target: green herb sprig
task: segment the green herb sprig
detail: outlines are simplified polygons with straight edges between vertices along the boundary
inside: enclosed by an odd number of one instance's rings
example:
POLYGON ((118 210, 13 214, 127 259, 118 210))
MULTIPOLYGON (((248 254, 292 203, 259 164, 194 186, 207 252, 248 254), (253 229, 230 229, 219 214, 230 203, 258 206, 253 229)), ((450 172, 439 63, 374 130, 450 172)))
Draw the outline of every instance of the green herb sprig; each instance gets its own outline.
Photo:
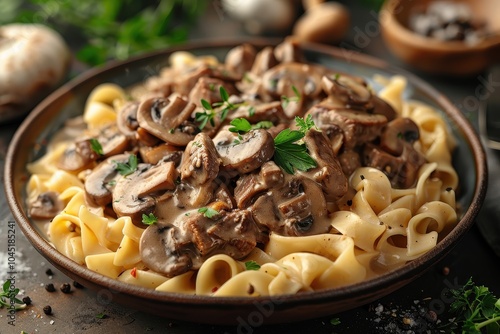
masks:
POLYGON ((125 176, 129 175, 133 173, 137 170, 138 164, 138 160, 136 155, 130 155, 128 161, 128 163, 124 163, 115 161, 112 161, 116 163, 116 169, 121 175, 125 176))
POLYGON ((102 146, 98 140, 99 139, 93 138, 91 138, 90 141, 91 148, 95 153, 99 155, 104 155, 102 146))
POLYGON ((12 284, 11 280, 7 280, 3 283, 2 290, 0 293, 0 308, 7 307, 12 307, 11 300, 14 301, 14 309, 17 310, 24 309, 27 305, 22 301, 17 298, 17 294, 18 295, 20 290, 19 288, 11 289, 11 284, 12 284))
POLYGON ((215 126, 215 117, 219 114, 220 121, 223 122, 226 118, 229 112, 235 110, 246 103, 231 103, 229 100, 229 95, 226 89, 222 86, 220 86, 219 91, 222 101, 211 104, 206 99, 201 99, 201 103, 204 110, 203 112, 197 112, 195 115, 195 120, 199 123, 199 127, 201 131, 209 122, 212 126, 215 126), (219 110, 215 110, 214 108, 219 108, 219 110))
POLYGON ((152 225, 158 222, 158 218, 152 213, 147 214, 149 215, 143 214, 142 215, 142 220, 143 224, 148 225, 152 225))
POLYGON ((292 85, 292 87, 291 87, 294 93, 294 96, 289 97, 287 96, 281 96, 282 103, 281 103, 283 108, 286 109, 290 102, 296 102, 300 101, 301 97, 301 95, 297 88, 296 87, 292 85))
POLYGON ((246 261, 245 264, 245 269, 248 270, 259 270, 261 266, 255 261, 253 260, 249 261, 246 261))
POLYGON ((315 126, 313 120, 309 114, 305 120, 299 117, 295 118, 296 123, 300 130, 293 130, 287 129, 283 130, 275 137, 274 142, 275 148, 274 159, 275 163, 288 173, 293 175, 296 168, 301 171, 306 171, 317 166, 316 162, 308 153, 306 145, 297 143, 299 141, 303 138, 308 130, 315 126))
POLYGON ((500 333, 500 299, 495 296, 486 286, 477 286, 470 278, 464 286, 458 289, 454 289, 450 291, 452 296, 455 300, 451 303, 451 312, 456 316, 455 323, 456 327, 461 328, 461 333, 500 333))
POLYGON ((207 218, 211 219, 219 215, 219 211, 216 210, 210 207, 203 207, 198 209, 198 212, 201 213, 207 218))

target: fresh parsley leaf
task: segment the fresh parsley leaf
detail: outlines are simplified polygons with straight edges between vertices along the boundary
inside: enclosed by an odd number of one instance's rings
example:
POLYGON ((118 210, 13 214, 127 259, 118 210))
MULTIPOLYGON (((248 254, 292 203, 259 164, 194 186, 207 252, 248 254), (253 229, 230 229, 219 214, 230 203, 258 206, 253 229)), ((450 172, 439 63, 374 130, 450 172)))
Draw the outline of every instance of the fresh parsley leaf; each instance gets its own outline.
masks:
POLYGON ((11 303, 14 302, 14 309, 17 310, 24 309, 27 305, 22 301, 17 298, 17 294, 18 295, 20 290, 19 288, 11 289, 11 285, 12 283, 10 279, 9 279, 4 282, 2 286, 2 290, 0 293, 0 308, 7 307, 11 308, 13 304, 11 303))
POLYGON ((450 291, 454 300, 450 307, 451 312, 456 316, 455 320, 453 324, 462 329, 462 333, 481 333, 483 328, 488 333, 498 333, 500 325, 500 300, 490 292, 488 288, 484 286, 476 286, 471 277, 464 286, 458 289, 454 289, 450 291))
POLYGON ((294 130, 286 129, 280 132, 274 139, 275 148, 274 159, 275 163, 282 168, 289 174, 294 174, 294 170, 297 169, 303 171, 316 167, 317 165, 313 158, 308 154, 307 147, 303 144, 295 143, 302 139, 310 128, 314 126, 312 118, 304 120, 298 116, 295 120, 300 130, 294 130))
POLYGON ((274 126, 274 124, 270 121, 260 121, 252 126, 252 129, 268 129, 274 126))
POLYGON ((244 118, 236 118, 229 123, 233 126, 229 128, 229 131, 234 132, 241 133, 245 133, 249 132, 252 128, 252 126, 249 121, 244 118))
POLYGON ((98 140, 99 139, 93 138, 91 138, 90 141, 91 149, 96 153, 99 155, 103 155, 103 150, 102 146, 98 140))
POLYGON ((137 156, 135 155, 130 155, 128 161, 128 163, 124 163, 115 161, 112 161, 116 163, 116 169, 121 175, 126 176, 131 174, 137 170, 138 164, 137 156))
POLYGON ((245 266, 246 270, 259 270, 261 266, 255 261, 253 260, 249 261, 247 261, 245 262, 245 266))
POLYGON ((152 225, 158 222, 158 218, 152 213, 149 213, 149 215, 143 214, 142 215, 142 220, 143 224, 148 225, 152 225))
POLYGON ((229 95, 226 89, 222 86, 221 85, 219 89, 220 95, 223 101, 229 103, 228 101, 229 99, 229 95))
POLYGON ((303 118, 296 116, 295 119, 296 124, 298 127, 300 132, 304 133, 304 134, 309 130, 315 127, 315 124, 313 120, 311 115, 309 114, 304 120, 303 118))
POLYGON ((218 211, 210 207, 203 207, 198 209, 198 212, 203 214, 206 217, 210 219, 218 215, 219 213, 218 211))
POLYGON ((256 110, 254 106, 250 106, 248 109, 249 117, 251 117, 255 115, 256 110))
POLYGON ((332 318, 330 321, 331 324, 333 325, 337 325, 341 324, 341 322, 339 318, 332 318))

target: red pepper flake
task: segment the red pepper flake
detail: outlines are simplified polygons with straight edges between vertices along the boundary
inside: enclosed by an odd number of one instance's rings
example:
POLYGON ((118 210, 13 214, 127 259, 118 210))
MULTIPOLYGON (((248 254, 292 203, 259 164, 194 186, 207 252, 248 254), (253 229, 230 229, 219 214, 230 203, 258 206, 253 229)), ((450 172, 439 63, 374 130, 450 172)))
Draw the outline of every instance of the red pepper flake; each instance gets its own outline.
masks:
POLYGON ((211 291, 213 292, 211 293, 215 293, 218 289, 218 287, 213 287, 211 291))
POLYGON ((133 276, 135 278, 137 278, 137 270, 135 266, 131 271, 130 273, 132 277, 133 276))

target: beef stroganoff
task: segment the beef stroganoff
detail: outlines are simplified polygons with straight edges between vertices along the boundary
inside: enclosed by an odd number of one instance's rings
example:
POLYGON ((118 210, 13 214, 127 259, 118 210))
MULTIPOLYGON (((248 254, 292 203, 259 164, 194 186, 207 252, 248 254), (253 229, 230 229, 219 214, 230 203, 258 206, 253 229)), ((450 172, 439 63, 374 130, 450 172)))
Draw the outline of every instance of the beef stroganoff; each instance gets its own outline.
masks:
POLYGON ((405 77, 376 78, 384 87, 377 94, 364 79, 316 64, 307 63, 299 47, 292 42, 286 41, 279 45, 258 50, 247 44, 231 49, 222 63, 212 56, 197 56, 184 52, 171 54, 170 64, 158 74, 131 88, 105 83, 95 88, 88 98, 81 117, 71 119, 50 144, 45 155, 27 166, 31 176, 27 186, 29 213, 32 219, 42 222, 50 241, 57 250, 74 261, 106 276, 125 282, 161 291, 214 296, 254 296, 288 294, 339 287, 363 281, 399 267, 429 251, 453 228, 457 221, 455 197, 459 179, 451 163, 454 141, 438 111, 424 103, 403 98, 406 82, 405 77))

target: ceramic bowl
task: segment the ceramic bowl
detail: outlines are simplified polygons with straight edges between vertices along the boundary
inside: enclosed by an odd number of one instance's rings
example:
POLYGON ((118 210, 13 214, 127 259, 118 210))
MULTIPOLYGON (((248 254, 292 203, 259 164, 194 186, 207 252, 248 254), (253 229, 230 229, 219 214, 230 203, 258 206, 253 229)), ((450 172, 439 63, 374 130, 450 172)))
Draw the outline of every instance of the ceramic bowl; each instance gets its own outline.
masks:
MULTIPOLYGON (((166 65, 169 54, 174 51, 186 50, 198 55, 211 54, 222 58, 230 48, 243 42, 243 41, 191 44, 152 53, 123 62, 112 63, 104 67, 93 69, 68 83, 48 97, 26 118, 17 131, 9 147, 5 167, 5 183, 7 199, 18 225, 36 249, 56 267, 73 279, 92 289, 112 292, 113 300, 131 307, 172 319, 218 324, 237 324, 239 319, 249 319, 257 314, 264 323, 279 323, 304 320, 333 314, 369 303, 402 287, 416 278, 447 254, 460 240, 473 224, 486 192, 487 176, 485 155, 479 140, 470 124, 449 101, 430 86, 413 75, 394 68, 381 61, 364 55, 350 54, 346 57, 346 53, 333 47, 304 44, 305 54, 308 60, 342 71, 362 76, 370 80, 376 74, 387 76, 402 74, 408 78, 408 86, 405 96, 426 102, 437 108, 450 127, 457 140, 458 146, 454 154, 454 163, 460 177, 459 205, 463 209, 459 223, 434 249, 412 262, 394 271, 364 282, 336 289, 282 296, 253 298, 192 296, 154 291, 123 283, 101 275, 77 264, 54 249, 27 215, 25 187, 28 177, 25 165, 43 154, 43 145, 63 124, 66 119, 80 114, 91 90, 100 83, 111 82, 126 86, 139 82, 156 73, 161 67, 166 65)), ((249 41, 258 48, 269 45, 270 41, 253 40, 249 41)))
POLYGON ((500 22, 497 17, 500 12, 500 2, 496 0, 484 0, 480 1, 468 0, 454 0, 453 2, 463 3, 469 7, 472 13, 472 17, 487 24, 489 28, 490 33, 478 43, 468 44, 461 41, 445 41, 420 35, 409 29, 410 16, 417 11, 426 8, 429 4, 440 0, 422 0, 418 1, 398 0, 386 0, 380 11, 380 21, 382 36, 389 49, 402 60, 417 69, 434 74, 457 76, 470 76, 479 73, 494 64, 500 62, 500 22))

